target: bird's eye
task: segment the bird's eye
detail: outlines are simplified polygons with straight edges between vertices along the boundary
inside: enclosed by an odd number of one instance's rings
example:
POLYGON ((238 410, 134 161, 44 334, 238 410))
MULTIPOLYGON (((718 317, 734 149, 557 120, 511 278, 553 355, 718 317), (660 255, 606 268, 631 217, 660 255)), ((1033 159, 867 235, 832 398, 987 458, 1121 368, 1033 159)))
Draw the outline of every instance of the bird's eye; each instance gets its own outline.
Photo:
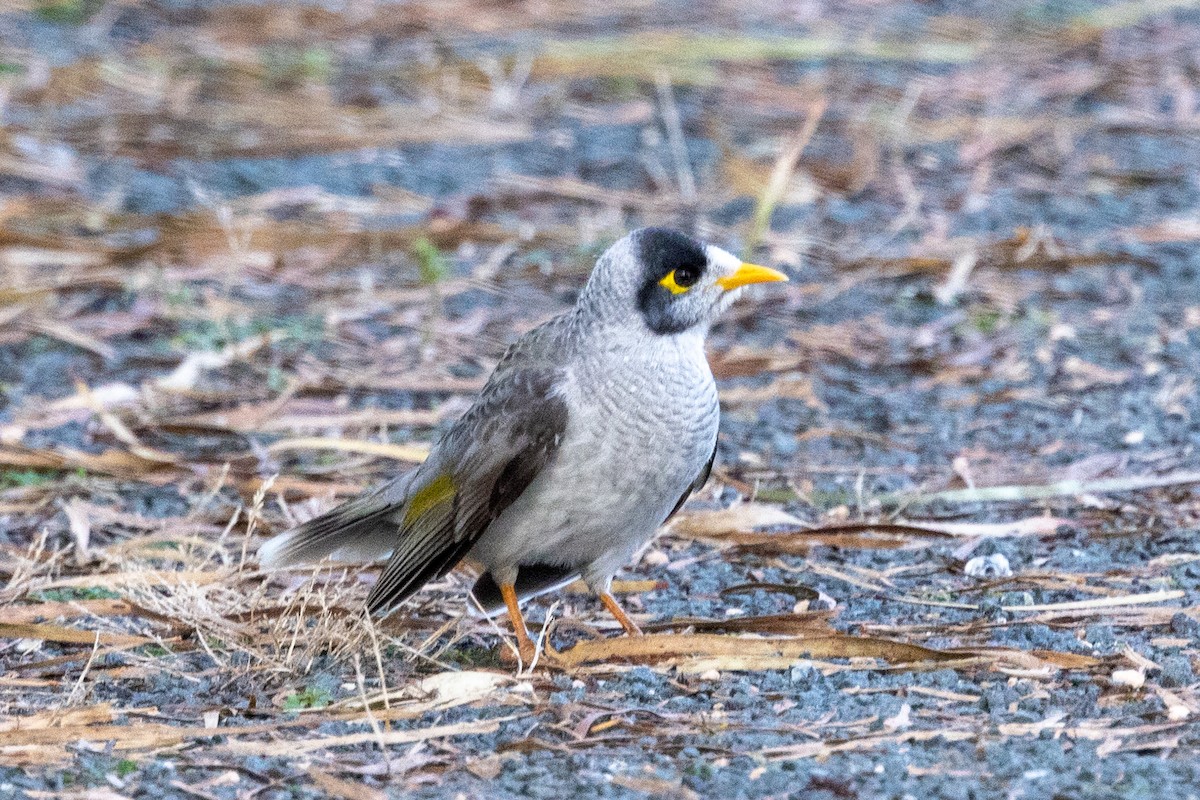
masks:
POLYGON ((689 266, 683 266, 674 270, 675 282, 679 285, 686 288, 690 287, 696 283, 700 276, 699 270, 689 266))
POLYGON ((669 273, 658 283, 674 294, 681 294, 696 284, 701 275, 701 269, 693 266, 680 266, 669 273))

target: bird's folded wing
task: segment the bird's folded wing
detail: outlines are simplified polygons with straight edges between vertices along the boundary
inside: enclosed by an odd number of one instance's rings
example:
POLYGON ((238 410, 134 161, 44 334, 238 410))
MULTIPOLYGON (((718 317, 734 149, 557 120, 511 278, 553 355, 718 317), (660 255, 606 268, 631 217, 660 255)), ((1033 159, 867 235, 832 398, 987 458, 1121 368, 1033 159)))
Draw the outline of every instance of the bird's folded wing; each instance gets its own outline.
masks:
POLYGON ((664 521, 671 519, 684 505, 693 493, 700 490, 707 483, 714 465, 717 452, 716 443, 707 462, 697 476, 680 497, 673 508, 664 521))
POLYGON ((526 489, 555 456, 567 423, 567 408, 556 389, 562 373, 542 363, 526 365, 516 362, 501 365, 473 407, 455 424, 416 473, 404 508, 398 514, 398 532, 392 556, 367 601, 371 611, 381 612, 393 608, 428 581, 445 574, 463 558, 491 522, 507 509, 526 489))

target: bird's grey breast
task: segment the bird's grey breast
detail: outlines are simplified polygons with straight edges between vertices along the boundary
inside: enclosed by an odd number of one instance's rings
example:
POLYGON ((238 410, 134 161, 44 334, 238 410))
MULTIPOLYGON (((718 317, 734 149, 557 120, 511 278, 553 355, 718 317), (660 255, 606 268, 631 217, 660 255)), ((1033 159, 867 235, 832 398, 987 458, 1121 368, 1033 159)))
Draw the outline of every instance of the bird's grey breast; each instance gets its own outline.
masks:
POLYGON ((530 563, 554 563, 580 568, 586 577, 609 577, 649 540, 707 463, 715 444, 719 415, 716 388, 698 336, 694 342, 664 336, 642 348, 590 346, 572 352, 557 393, 568 409, 566 429, 555 458, 519 500, 491 526, 472 554, 494 569, 530 563))
POLYGON ((600 470, 626 482, 644 484, 648 477, 662 476, 669 487, 692 481, 710 454, 716 433, 719 411, 715 384, 701 346, 674 342, 674 337, 647 345, 644 352, 602 351, 572 369, 572 390, 567 403, 576 413, 582 441, 589 441, 604 458, 600 470))
POLYGON ((605 553, 633 551, 648 541, 707 463, 715 445, 719 416, 716 388, 700 342, 664 338, 652 341, 643 349, 598 349, 574 363, 564 394, 570 411, 566 438, 556 466, 565 489, 551 492, 545 499, 557 507, 564 529, 593 533, 591 559, 605 553))

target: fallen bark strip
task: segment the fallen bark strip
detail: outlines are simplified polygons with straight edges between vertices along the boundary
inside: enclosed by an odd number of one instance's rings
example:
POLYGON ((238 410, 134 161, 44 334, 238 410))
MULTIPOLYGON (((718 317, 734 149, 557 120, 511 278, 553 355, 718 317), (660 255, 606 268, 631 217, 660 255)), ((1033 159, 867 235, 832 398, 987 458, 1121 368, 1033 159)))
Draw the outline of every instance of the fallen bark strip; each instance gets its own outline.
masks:
MULTIPOLYGON (((457 724, 448 724, 408 730, 371 732, 290 740, 246 741, 240 737, 268 734, 279 734, 284 728, 319 725, 324 719, 301 717, 245 726, 195 727, 153 723, 78 725, 0 731, 0 764, 37 760, 39 755, 52 757, 64 747, 89 743, 118 751, 163 749, 188 741, 219 737, 228 740, 219 750, 242 755, 282 755, 371 742, 401 744, 462 735, 493 733, 505 722, 518 717, 510 716, 457 724)), ((123 713, 122 709, 112 709, 115 714, 123 713)))
POLYGON ((5 620, 4 624, 38 623, 43 621, 72 619, 82 617, 99 616, 103 617, 131 615, 135 612, 134 607, 123 599, 104 599, 69 601, 48 601, 25 605, 9 605, 4 609, 5 620))
POLYGON ((847 751, 859 752, 896 744, 941 740, 945 742, 974 741, 984 742, 1040 736, 1047 732, 1071 740, 1085 740, 1122 743, 1128 739, 1179 729, 1186 723, 1172 722, 1120 728, 1107 728, 1082 724, 1070 727, 1057 718, 1030 724, 1007 723, 999 725, 996 730, 998 736, 987 731, 967 731, 948 729, 905 731, 893 733, 875 733, 847 739, 807 742, 762 750, 752 754, 770 760, 787 760, 809 758, 826 758, 835 753, 847 751))
POLYGON ((800 660, 806 658, 839 657, 872 657, 894 662, 959 659, 961 655, 951 655, 931 648, 897 641, 840 635, 794 638, 751 638, 712 634, 651 634, 638 637, 622 637, 584 641, 565 651, 556 651, 549 653, 557 665, 572 666, 618 658, 652 663, 676 658, 725 657, 732 659, 761 658, 800 660))
POLYGON ((879 659, 894 665, 915 665, 935 663, 950 667, 957 665, 991 668, 1008 665, 1021 669, 1046 670, 1084 668, 1095 665, 1093 660, 1072 654, 1043 651, 1032 653, 1006 648, 969 648, 937 649, 903 641, 842 634, 787 637, 745 637, 699 633, 695 634, 650 634, 638 637, 621 637, 584 641, 565 651, 548 651, 547 655, 555 666, 570 668, 592 663, 626 659, 635 663, 675 664, 683 673, 711 669, 741 671, 784 669, 800 661, 834 658, 859 659, 879 659))
POLYGON ((138 646, 146 644, 155 644, 156 640, 144 637, 130 635, 78 629, 65 626, 46 623, 16 623, 0 622, 0 639, 32 639, 59 643, 104 646, 138 646))
POLYGON ((1180 599, 1186 596, 1186 592, 1182 590, 1163 590, 1146 593, 1095 598, 1086 600, 1016 606, 1001 606, 1003 611, 1010 612, 1078 611, 1096 609, 1108 609, 1134 605, 1150 604, 1180 599))
POLYGON ((360 733, 282 741, 239 741, 231 742, 217 750, 239 755, 282 756, 331 748, 373 743, 384 745, 406 744, 433 739, 475 734, 488 734, 496 732, 503 722, 518 719, 518 715, 454 724, 448 724, 413 730, 365 731, 360 733))
POLYGON ((374 455, 405 462, 420 463, 428 456, 429 450, 427 446, 408 445, 351 439, 315 437, 302 437, 275 442, 266 449, 271 454, 294 450, 334 450, 369 455, 374 455))

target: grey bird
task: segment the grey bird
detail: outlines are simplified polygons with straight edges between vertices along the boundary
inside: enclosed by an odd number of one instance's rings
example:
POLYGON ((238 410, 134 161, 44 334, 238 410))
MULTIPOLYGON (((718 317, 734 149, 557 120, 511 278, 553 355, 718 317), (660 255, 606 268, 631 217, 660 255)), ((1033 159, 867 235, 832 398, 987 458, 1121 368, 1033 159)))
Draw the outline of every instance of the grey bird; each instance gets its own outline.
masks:
POLYGON ((788 280, 782 272, 743 262, 726 251, 667 228, 644 228, 626 235, 600 257, 573 309, 530 331, 509 347, 471 408, 443 434, 421 466, 265 543, 258 552, 263 566, 278 567, 325 558, 360 561, 390 557, 367 602, 372 613, 388 613, 423 586, 469 557, 485 570, 471 591, 485 614, 508 609, 523 663, 532 663, 536 653, 518 603, 581 578, 631 636, 641 633, 611 594, 612 576, 652 540, 659 527, 708 479, 716 452, 719 412, 716 386, 703 347, 710 326, 748 284, 788 280))

